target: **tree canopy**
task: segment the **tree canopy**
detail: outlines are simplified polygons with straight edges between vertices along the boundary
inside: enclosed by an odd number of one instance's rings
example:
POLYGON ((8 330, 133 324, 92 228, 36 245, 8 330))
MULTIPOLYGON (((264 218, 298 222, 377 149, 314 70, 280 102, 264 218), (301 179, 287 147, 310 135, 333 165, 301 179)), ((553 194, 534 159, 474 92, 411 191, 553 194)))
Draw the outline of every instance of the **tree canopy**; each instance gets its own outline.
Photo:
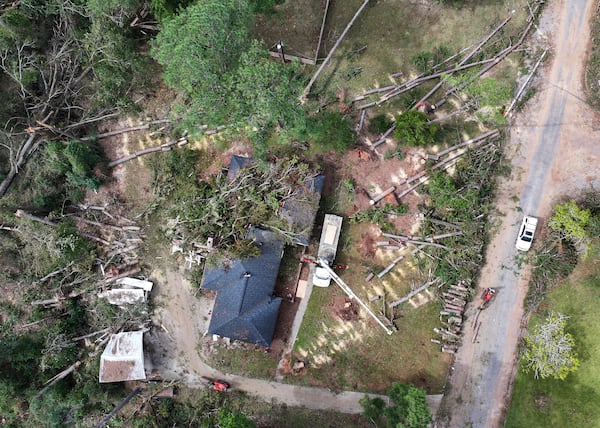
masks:
POLYGON ((242 53, 246 51, 251 41, 249 27, 251 20, 251 10, 247 0, 208 0, 190 5, 172 17, 165 20, 154 42, 151 52, 153 56, 164 68, 163 78, 168 85, 186 96, 192 108, 197 110, 207 124, 222 125, 227 115, 228 96, 231 91, 232 77, 239 63, 242 53))
POLYGON ((551 229, 562 234, 566 238, 571 240, 576 243, 586 239, 586 228, 591 217, 591 213, 589 209, 580 208, 574 200, 569 201, 555 206, 555 213, 550 219, 548 224, 551 229))
POLYGON ((559 313, 550 313, 546 318, 543 323, 535 327, 532 332, 525 337, 525 343, 526 349, 522 357, 525 372, 533 372, 535 378, 550 378, 565 380, 569 373, 576 371, 579 366, 579 361, 574 350, 575 344, 574 340, 571 334, 565 331, 567 317, 559 313))

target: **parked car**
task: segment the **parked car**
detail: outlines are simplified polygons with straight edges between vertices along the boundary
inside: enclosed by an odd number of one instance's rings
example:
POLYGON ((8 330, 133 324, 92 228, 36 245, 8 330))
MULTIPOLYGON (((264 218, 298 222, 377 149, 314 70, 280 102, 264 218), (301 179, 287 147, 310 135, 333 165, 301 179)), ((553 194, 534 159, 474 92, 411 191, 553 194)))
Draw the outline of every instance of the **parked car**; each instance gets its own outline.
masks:
POLYGON ((321 287, 327 287, 330 285, 331 279, 330 274, 323 267, 316 265, 315 270, 313 277, 313 285, 321 287))
POLYGON ((516 248, 521 251, 528 251, 532 245, 538 222, 538 218, 530 216, 525 216, 522 221, 521 225, 519 229, 519 233, 516 242, 516 248))

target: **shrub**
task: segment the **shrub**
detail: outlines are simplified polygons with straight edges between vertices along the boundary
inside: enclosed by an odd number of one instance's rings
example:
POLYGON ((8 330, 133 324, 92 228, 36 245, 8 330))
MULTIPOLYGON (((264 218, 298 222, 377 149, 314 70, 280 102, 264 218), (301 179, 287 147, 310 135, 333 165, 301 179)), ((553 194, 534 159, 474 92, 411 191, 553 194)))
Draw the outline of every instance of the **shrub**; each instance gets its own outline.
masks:
POLYGON ((325 111, 308 118, 307 123, 308 133, 309 139, 323 150, 328 150, 332 149, 342 153, 353 146, 355 139, 355 134, 350 120, 344 116, 339 112, 333 112, 325 111))
POLYGON ((409 110, 399 115, 396 119, 396 127, 394 133, 394 137, 399 143, 408 145, 409 146, 426 146, 435 143, 436 136, 438 129, 436 124, 426 125, 429 120, 428 116, 424 113, 413 110, 409 110))
POLYGON ((388 130, 392 126, 394 122, 388 118, 386 114, 380 114, 375 116, 369 120, 368 131, 373 134, 379 134, 384 132, 388 130))

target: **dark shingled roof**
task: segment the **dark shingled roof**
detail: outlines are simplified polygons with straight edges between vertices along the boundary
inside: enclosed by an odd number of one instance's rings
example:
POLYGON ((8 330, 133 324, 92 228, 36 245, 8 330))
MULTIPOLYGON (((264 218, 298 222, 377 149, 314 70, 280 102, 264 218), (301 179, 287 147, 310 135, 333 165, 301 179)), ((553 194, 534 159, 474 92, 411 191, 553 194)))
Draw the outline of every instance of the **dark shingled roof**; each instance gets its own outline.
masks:
POLYGON ((252 162, 252 157, 247 157, 236 155, 232 155, 230 163, 227 174, 227 179, 231 180, 235 178, 239 175, 240 170, 252 162))
POLYGON ((272 232, 251 228, 247 236, 254 240, 261 250, 260 256, 231 261, 228 266, 217 268, 206 268, 204 273, 202 287, 208 289, 216 291, 217 295, 209 327, 209 333, 267 347, 270 345, 276 324, 281 298, 272 296, 278 274, 284 243, 272 232))
POLYGON ((318 175, 311 180, 305 185, 298 189, 297 195, 293 198, 286 200, 280 212, 280 216, 289 224, 298 235, 293 238, 293 244, 299 245, 308 246, 318 208, 325 179, 324 175, 318 175))

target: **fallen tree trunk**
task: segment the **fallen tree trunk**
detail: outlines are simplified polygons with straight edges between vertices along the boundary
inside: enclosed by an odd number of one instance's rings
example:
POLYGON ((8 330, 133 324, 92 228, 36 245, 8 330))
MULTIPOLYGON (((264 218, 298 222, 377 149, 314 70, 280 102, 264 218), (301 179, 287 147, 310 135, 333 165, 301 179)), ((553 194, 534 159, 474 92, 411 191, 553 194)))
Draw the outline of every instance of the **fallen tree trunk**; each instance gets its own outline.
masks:
POLYGON ((365 0, 354 15, 338 39, 325 59, 317 71, 313 76, 304 90, 301 98, 301 102, 305 102, 306 99, 311 90, 312 86, 329 61, 347 33, 350 29, 360 14, 368 4, 370 0, 365 0))
POLYGON ((27 139, 18 149, 16 159, 11 162, 11 167, 6 176, 0 184, 0 199, 4 196, 12 182, 20 170, 25 164, 30 155, 31 155, 37 146, 38 140, 37 134, 33 133, 27 139))
POLYGON ((519 100, 525 89, 534 75, 537 69, 543 60, 547 52, 547 49, 543 51, 543 52, 524 83, 519 90, 513 100, 504 114, 504 118, 508 116, 516 104, 519 100))
POLYGON ((460 148, 479 142, 488 138, 491 138, 499 135, 499 131, 500 130, 496 129, 491 131, 486 132, 478 136, 465 141, 459 144, 450 147, 437 153, 433 154, 428 154, 428 158, 431 159, 438 160, 440 157, 445 155, 460 148))
POLYGON ((399 305, 404 302, 409 300, 416 295, 421 292, 428 288, 438 280, 432 280, 434 281, 430 281, 416 289, 412 291, 405 296, 395 301, 390 302, 388 305, 389 308, 393 308, 399 305))
POLYGON ((171 141, 167 143, 163 144, 159 146, 148 148, 137 151, 132 154, 123 157, 108 163, 108 167, 112 168, 118 165, 145 155, 157 152, 163 152, 170 151, 175 145, 182 146, 186 145, 188 143, 187 139, 183 138, 176 141, 171 141))
POLYGON ((151 121, 145 124, 124 128, 106 132, 98 134, 94 136, 89 136, 81 138, 82 141, 87 141, 95 139, 100 139, 109 137, 125 133, 132 132, 149 129, 152 125, 168 123, 171 123, 171 121, 167 119, 163 119, 161 120, 157 120, 151 121))
MULTIPOLYGON (((55 227, 57 224, 45 218, 35 216, 19 209, 15 212, 15 216, 33 221, 39 222, 49 226, 55 227)), ((95 241, 104 245, 110 245, 110 242, 102 238, 84 232, 78 231, 80 235, 89 239, 95 241)))

